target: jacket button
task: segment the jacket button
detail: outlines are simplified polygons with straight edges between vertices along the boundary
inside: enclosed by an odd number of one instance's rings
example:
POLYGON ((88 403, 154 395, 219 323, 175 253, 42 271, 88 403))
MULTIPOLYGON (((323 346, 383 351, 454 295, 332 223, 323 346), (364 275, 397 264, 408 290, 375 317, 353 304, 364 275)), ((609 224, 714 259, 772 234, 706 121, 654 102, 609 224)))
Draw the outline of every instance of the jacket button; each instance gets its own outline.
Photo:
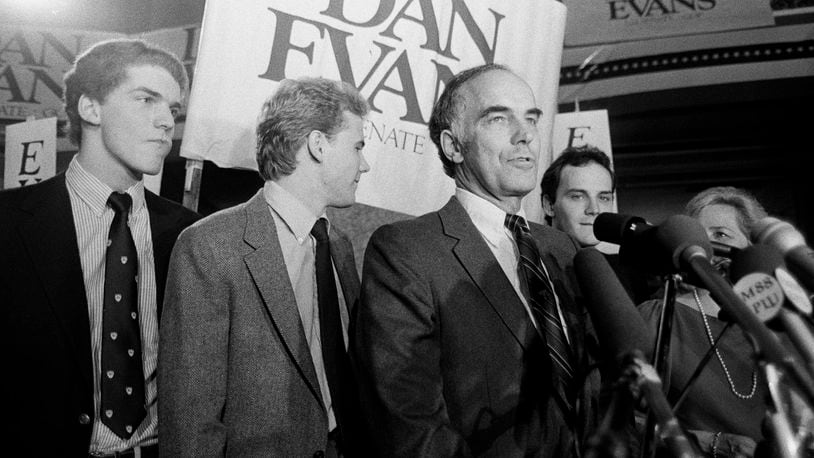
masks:
POLYGON ((324 458, 325 456, 325 455, 324 451, 320 450, 318 450, 313 454, 313 458, 324 458))
POLYGON ((87 425, 90 424, 91 420, 89 415, 85 413, 83 413, 79 415, 78 419, 79 423, 83 425, 87 425))

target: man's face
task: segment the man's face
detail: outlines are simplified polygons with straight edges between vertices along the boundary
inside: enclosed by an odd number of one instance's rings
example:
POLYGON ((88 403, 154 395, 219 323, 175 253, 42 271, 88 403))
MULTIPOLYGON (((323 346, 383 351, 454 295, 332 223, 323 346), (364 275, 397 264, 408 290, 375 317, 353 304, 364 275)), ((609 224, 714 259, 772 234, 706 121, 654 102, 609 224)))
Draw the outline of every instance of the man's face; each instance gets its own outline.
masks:
POLYGON ((594 235, 593 228, 594 221, 599 213, 613 211, 613 195, 611 174, 603 166, 595 162, 591 162, 579 167, 567 165, 561 170, 559 183, 556 193, 555 202, 551 203, 547 196, 543 198, 543 205, 546 215, 552 218, 553 227, 574 236, 583 247, 598 245, 599 241, 594 235))
POLYGON ((175 118, 180 109, 181 93, 179 85, 169 72, 161 66, 148 65, 130 66, 127 70, 127 78, 117 87, 109 93, 99 105, 99 122, 101 138, 109 162, 108 167, 118 168, 133 179, 140 180, 143 174, 153 175, 160 171, 164 159, 171 149, 175 118))
POLYGON ((517 201, 536 187, 540 143, 537 124, 542 112, 537 107, 531 88, 522 80, 508 71, 492 70, 478 76, 468 82, 461 89, 461 94, 464 99, 459 110, 459 117, 452 131, 461 132, 459 140, 462 154, 453 160, 460 164, 456 172, 456 180, 463 188, 492 202, 517 201))
POLYGON ((346 111, 343 115, 343 121, 341 130, 334 134, 333 138, 329 140, 323 151, 324 157, 324 172, 323 179, 327 194, 329 206, 338 207, 346 207, 352 205, 355 201, 355 195, 359 180, 362 174, 371 170, 363 155, 362 150, 364 146, 363 121, 361 117, 346 111))

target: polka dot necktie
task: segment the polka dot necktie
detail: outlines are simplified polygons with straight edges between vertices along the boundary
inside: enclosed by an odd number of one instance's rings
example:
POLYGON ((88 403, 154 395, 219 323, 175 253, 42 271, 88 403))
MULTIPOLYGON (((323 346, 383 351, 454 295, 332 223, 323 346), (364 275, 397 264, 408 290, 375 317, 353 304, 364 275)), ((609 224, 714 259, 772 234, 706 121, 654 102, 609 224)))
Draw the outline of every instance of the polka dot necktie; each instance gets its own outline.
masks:
POLYGON ((573 384, 574 374, 572 353, 566 338, 557 307, 553 287, 542 265, 541 257, 524 218, 518 215, 506 214, 505 225, 513 232, 520 256, 519 265, 528 287, 527 300, 530 309, 538 325, 541 336, 544 338, 556 377, 559 381, 564 392, 568 394, 565 401, 570 401, 573 394, 573 384))
POLYGON ((110 228, 106 254, 103 311, 103 324, 101 368, 101 421, 120 438, 129 439, 146 416, 144 378, 142 363, 137 290, 138 262, 136 248, 127 221, 132 199, 128 194, 113 192, 106 203, 116 212, 110 228))

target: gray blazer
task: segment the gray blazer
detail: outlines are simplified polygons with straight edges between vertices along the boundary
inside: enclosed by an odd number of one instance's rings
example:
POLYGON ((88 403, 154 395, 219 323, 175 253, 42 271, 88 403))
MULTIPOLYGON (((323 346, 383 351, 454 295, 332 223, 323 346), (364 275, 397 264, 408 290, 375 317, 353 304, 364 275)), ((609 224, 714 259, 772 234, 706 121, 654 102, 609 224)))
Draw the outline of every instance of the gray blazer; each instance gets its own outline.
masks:
MULTIPOLYGON (((161 455, 174 457, 239 456, 311 456, 327 447, 328 419, 313 363, 278 240, 275 224, 261 190, 247 202, 211 215, 183 232, 180 236, 171 258, 162 319, 158 385, 161 397, 159 407, 161 455)), ((332 255, 350 313, 357 301, 359 282, 350 243, 344 235, 331 230, 332 255)))

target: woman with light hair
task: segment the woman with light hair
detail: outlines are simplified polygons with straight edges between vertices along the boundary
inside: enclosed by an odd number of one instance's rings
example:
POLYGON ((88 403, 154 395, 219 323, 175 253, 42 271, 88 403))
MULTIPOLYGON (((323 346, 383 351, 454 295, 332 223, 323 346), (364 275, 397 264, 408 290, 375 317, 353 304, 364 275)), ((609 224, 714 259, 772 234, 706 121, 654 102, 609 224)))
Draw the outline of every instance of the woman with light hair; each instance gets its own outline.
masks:
MULTIPOLYGON (((688 430, 706 456, 721 457, 735 457, 752 456, 759 441, 765 440, 760 427, 766 411, 767 384, 754 359, 754 350, 745 333, 735 326, 725 331, 729 323, 718 318, 720 308, 705 289, 680 282, 676 297, 670 347, 670 360, 671 368, 668 398, 672 406, 680 402, 675 411, 681 425, 688 430), (683 392, 700 362, 721 334, 716 351, 683 397, 683 392)), ((762 205, 749 192, 733 187, 713 187, 700 192, 687 203, 686 212, 703 226, 711 242, 742 250, 750 245, 749 233, 753 223, 768 215, 762 205)), ((663 305, 659 299, 640 304, 639 310, 652 328, 657 329, 663 305)), ((726 278, 730 259, 717 256, 713 260, 716 269, 726 278)))

